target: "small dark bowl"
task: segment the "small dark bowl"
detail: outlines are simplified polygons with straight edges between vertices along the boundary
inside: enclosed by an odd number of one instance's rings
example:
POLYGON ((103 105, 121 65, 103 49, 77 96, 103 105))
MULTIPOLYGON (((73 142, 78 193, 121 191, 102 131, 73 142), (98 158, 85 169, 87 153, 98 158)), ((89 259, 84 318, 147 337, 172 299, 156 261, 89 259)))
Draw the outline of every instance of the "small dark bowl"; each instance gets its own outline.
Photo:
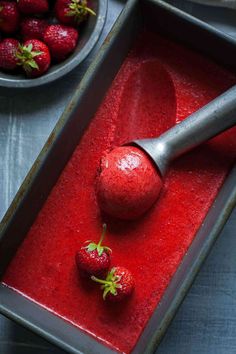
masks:
POLYGON ((87 56, 93 48, 98 40, 102 31, 106 18, 107 10, 107 6, 108 0, 91 0, 90 2, 92 7, 96 13, 96 16, 90 16, 86 23, 82 26, 77 47, 74 53, 70 56, 64 61, 58 64, 53 64, 46 74, 38 78, 32 79, 28 79, 22 74, 15 74, 5 73, 0 71, 0 87, 26 88, 39 86, 53 81, 63 76, 68 73, 81 63, 87 56))

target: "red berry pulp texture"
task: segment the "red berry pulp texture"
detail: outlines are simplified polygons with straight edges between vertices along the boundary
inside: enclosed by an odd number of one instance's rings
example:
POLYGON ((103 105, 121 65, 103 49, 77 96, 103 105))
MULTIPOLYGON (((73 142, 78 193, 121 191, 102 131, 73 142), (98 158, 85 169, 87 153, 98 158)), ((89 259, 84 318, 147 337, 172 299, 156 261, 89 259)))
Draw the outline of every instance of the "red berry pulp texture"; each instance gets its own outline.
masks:
POLYGON ((18 60, 16 56, 16 54, 19 48, 19 42, 15 39, 9 38, 7 38, 0 42, 0 68, 7 70, 15 70, 17 67, 18 60))
POLYGON ((19 0, 18 3, 18 7, 21 13, 28 15, 35 15, 42 14, 46 13, 49 9, 49 7, 48 0, 19 0))
POLYGON ((166 177, 160 198, 144 217, 134 221, 125 222, 106 217, 109 233, 109 246, 112 250, 113 265, 121 265, 130 270, 135 280, 135 291, 126 304, 107 304, 102 298, 100 290, 95 286, 89 291, 79 281, 74 259, 76 252, 85 241, 93 235, 100 235, 102 222, 99 207, 96 202, 95 184, 102 156, 115 147, 137 138, 157 136, 177 122, 182 120, 236 83, 236 77, 207 58, 167 39, 144 32, 126 59, 104 100, 83 136, 64 170, 5 274, 3 279, 4 283, 29 297, 98 339, 118 352, 129 353, 134 347, 144 328, 185 255, 236 158, 236 128, 228 131, 175 161, 171 166, 166 177))
POLYGON ((35 39, 43 40, 44 33, 48 25, 47 21, 42 19, 32 18, 26 18, 24 19, 23 19, 20 25, 21 29, 21 34, 24 40, 35 39))
POLYGON ((19 12, 16 3, 7 1, 0 1, 0 31, 4 31, 3 32, 8 34, 13 33, 18 29, 19 21, 19 12))
POLYGON ((56 61, 60 61, 65 59, 69 54, 73 52, 76 47, 78 39, 78 31, 75 29, 71 27, 62 25, 51 25, 49 26, 48 26, 44 34, 44 40, 45 42, 48 46, 50 50, 52 56, 56 61))
POLYGON ((133 219, 138 217, 147 211, 157 199, 159 195, 162 186, 162 182, 157 170, 152 162, 145 153, 136 147, 128 146, 115 148, 102 159, 101 170, 97 183, 97 192, 99 204, 102 210, 111 215, 121 219, 133 219))
POLYGON ((106 275, 106 273, 109 269, 111 261, 111 259, 110 254, 104 251, 99 257, 98 252, 97 250, 91 251, 89 251, 85 248, 87 244, 85 244, 84 247, 79 250, 76 255, 76 262, 78 269, 91 275, 101 276, 106 275))

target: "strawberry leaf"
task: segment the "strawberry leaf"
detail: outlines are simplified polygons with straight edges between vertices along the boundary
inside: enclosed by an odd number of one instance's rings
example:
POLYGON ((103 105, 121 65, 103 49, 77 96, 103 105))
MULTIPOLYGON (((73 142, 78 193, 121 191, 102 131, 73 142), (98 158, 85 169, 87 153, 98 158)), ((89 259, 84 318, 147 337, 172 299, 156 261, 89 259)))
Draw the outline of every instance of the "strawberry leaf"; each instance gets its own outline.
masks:
POLYGON ((33 58, 42 54, 44 53, 41 51, 32 51, 31 54, 33 58))
POLYGON ((96 14, 91 8, 87 7, 87 1, 85 0, 71 0, 71 2, 68 7, 68 12, 67 10, 66 16, 73 16, 78 24, 86 18, 89 12, 92 15, 96 15, 96 14))
POLYGON ((33 46, 31 42, 29 45, 25 47, 27 51, 31 52, 33 48, 33 46))
POLYGON ((101 288, 103 291, 103 298, 105 301, 107 294, 111 293, 114 296, 118 295, 117 294, 117 289, 123 288, 122 287, 120 283, 121 277, 115 275, 115 268, 112 268, 110 272, 108 273, 106 278, 105 280, 97 278, 98 277, 93 276, 90 278, 94 281, 101 284, 101 288))
POLYGON ((110 288, 110 293, 113 295, 117 295, 117 291, 116 291, 115 287, 111 287, 113 288, 110 288))
POLYGON ((72 10, 68 11, 67 10, 66 16, 75 16, 75 12, 72 10))
POLYGON ((39 71, 39 67, 37 63, 33 60, 29 61, 27 63, 30 67, 34 69, 38 69, 39 71))
POLYGON ((109 247, 101 245, 104 239, 107 227, 107 225, 105 224, 103 224, 103 229, 101 237, 98 243, 99 244, 93 243, 95 242, 85 241, 87 242, 85 243, 90 242, 87 246, 81 248, 87 249, 88 252, 93 252, 91 251, 97 250, 99 257, 105 252, 109 253, 113 252, 112 251, 109 247))
POLYGON ((34 59, 35 57, 40 55, 44 53, 40 51, 32 51, 33 47, 32 43, 28 44, 30 45, 25 46, 19 45, 19 49, 17 53, 16 52, 16 56, 19 60, 18 65, 22 65, 25 71, 27 72, 31 72, 33 68, 34 69, 39 70, 39 67, 37 63, 34 59))
POLYGON ((91 252, 97 249, 97 244, 93 243, 90 243, 89 245, 85 247, 89 252, 91 252))
POLYGON ((110 291, 110 290, 107 286, 104 290, 103 295, 103 300, 105 300, 107 295, 110 291))

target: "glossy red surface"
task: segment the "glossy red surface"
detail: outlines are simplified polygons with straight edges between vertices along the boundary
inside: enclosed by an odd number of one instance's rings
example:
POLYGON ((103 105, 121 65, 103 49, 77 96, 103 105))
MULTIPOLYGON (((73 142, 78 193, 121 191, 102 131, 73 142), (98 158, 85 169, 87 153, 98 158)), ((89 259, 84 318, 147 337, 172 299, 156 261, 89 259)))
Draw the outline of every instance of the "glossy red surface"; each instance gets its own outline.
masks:
POLYGON ((102 104, 47 200, 38 217, 5 274, 4 283, 31 298, 113 348, 123 353, 129 353, 135 345, 154 309, 157 305, 192 241, 236 157, 236 129, 232 129, 179 159, 172 165, 164 182, 164 187, 158 201, 146 215, 137 221, 118 221, 102 217, 97 204, 94 186, 101 157, 112 148, 132 139, 158 135, 202 106, 231 86, 236 82, 236 77, 202 56, 167 40, 144 32, 122 67, 102 104), (122 304, 108 304, 103 301, 99 287, 94 283, 78 278, 74 258, 76 250, 88 239, 99 241, 102 221, 107 221, 108 229, 105 243, 113 249, 112 264, 126 267, 132 272, 135 279, 135 290, 130 300, 122 304))
POLYGON ((97 178, 96 187, 99 206, 103 211, 112 216, 120 219, 129 220, 136 219, 145 213, 153 204, 157 199, 160 193, 162 186, 162 181, 158 171, 151 159, 141 150, 133 146, 118 146, 102 158, 101 169, 97 178))

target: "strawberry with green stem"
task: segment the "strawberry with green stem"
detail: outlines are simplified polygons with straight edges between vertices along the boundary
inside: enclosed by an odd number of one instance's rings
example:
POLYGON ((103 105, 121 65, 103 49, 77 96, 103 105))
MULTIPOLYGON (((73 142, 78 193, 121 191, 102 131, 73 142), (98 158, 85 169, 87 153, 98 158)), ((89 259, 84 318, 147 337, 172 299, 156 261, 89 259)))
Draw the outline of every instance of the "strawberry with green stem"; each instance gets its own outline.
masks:
POLYGON ((106 299, 114 302, 118 302, 123 300, 130 296, 134 289, 134 280, 132 275, 130 271, 123 267, 113 267, 107 275, 106 279, 100 279, 93 275, 91 278, 94 281, 100 284, 103 291, 103 299, 106 300, 106 299))
POLYGON ((36 77, 40 76, 47 71, 50 65, 51 59, 49 50, 47 46, 42 42, 36 39, 28 40, 23 44, 19 46, 19 49, 16 55, 18 59, 18 65, 22 66, 22 67, 28 77, 36 77))
POLYGON ((96 14, 89 6, 88 8, 87 0, 57 0, 55 6, 55 13, 58 20, 60 22, 67 25, 72 25, 76 26, 78 25, 87 19, 88 15, 92 15, 95 16, 96 14))
POLYGON ((91 241, 86 241, 84 246, 82 246, 76 255, 76 263, 79 270, 89 275, 94 275, 101 276, 107 273, 110 266, 111 260, 111 249, 108 247, 103 245, 102 243, 104 239, 106 232, 107 227, 106 224, 103 224, 103 229, 101 237, 97 244, 91 241))

